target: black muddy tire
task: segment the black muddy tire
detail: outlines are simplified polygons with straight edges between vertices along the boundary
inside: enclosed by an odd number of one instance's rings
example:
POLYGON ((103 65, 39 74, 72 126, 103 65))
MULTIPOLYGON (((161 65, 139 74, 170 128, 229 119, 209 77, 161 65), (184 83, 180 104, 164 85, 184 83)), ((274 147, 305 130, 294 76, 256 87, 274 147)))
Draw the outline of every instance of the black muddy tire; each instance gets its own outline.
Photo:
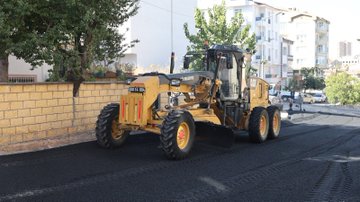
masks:
POLYGON ((120 146, 124 143, 126 139, 129 134, 129 131, 120 130, 118 129, 119 117, 119 104, 115 103, 111 103, 104 107, 101 111, 98 117, 98 119, 96 123, 96 136, 98 145, 104 148, 115 148, 120 146))
POLYGON ((255 107, 251 113, 250 115, 249 126, 249 136, 251 141, 257 143, 261 143, 265 141, 267 139, 269 126, 269 117, 267 112, 265 108, 261 107, 255 107))
POLYGON ((183 159, 189 154, 195 139, 195 124, 192 116, 189 112, 178 110, 172 110, 167 116, 163 122, 161 130, 160 140, 162 149, 165 153, 168 159, 178 160, 183 159))
POLYGON ((268 109, 267 110, 269 118, 269 126, 268 139, 274 139, 278 138, 280 133, 281 127, 281 116, 279 108, 275 106, 270 106, 266 108, 268 109))

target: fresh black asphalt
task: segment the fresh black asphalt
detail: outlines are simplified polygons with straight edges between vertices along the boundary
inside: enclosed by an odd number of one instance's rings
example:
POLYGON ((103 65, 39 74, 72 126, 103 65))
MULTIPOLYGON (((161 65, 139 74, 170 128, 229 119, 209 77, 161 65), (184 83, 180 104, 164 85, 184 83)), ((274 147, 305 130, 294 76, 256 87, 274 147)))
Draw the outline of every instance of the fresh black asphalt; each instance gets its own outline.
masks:
POLYGON ((279 139, 259 144, 250 143, 246 133, 239 134, 235 143, 231 149, 220 148, 199 141, 195 144, 190 156, 186 159, 181 161, 171 161, 166 159, 162 152, 158 147, 159 141, 157 135, 145 134, 131 136, 122 148, 111 150, 100 149, 94 141, 45 151, 5 156, 0 156, 0 201, 360 201, 360 118, 343 115, 320 114, 304 121, 298 121, 294 124, 290 123, 283 123, 282 131, 279 139))

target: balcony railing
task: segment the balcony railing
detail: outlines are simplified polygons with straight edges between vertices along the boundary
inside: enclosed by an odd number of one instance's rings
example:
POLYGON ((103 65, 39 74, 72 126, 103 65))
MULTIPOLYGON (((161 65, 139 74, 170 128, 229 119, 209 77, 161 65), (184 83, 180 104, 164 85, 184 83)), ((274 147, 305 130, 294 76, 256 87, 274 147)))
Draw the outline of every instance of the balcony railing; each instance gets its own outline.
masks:
POLYGON ((35 75, 9 75, 8 80, 10 81, 8 82, 15 83, 29 83, 36 82, 37 80, 37 76, 35 75))
POLYGON ((293 61, 293 55, 287 55, 287 57, 289 61, 293 61))

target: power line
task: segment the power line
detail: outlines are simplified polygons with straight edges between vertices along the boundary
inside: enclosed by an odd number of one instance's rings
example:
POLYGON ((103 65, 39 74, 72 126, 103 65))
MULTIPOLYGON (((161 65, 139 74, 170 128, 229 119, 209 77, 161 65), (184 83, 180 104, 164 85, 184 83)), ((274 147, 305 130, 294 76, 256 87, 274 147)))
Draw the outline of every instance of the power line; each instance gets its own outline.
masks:
POLYGON ((193 18, 193 16, 190 16, 185 14, 172 11, 166 8, 161 7, 155 4, 147 2, 147 1, 140 0, 140 2, 141 2, 148 5, 162 10, 170 13, 172 12, 172 13, 177 15, 186 17, 191 18, 193 18))

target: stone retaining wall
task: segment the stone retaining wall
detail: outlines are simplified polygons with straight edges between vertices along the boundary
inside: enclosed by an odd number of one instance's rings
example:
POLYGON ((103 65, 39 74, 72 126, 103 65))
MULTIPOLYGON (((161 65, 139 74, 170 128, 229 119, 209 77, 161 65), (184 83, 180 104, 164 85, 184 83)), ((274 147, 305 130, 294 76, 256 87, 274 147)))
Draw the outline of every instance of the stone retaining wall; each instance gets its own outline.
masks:
POLYGON ((60 145, 83 141, 94 138, 93 133, 97 117, 101 109, 107 104, 113 102, 118 102, 121 94, 128 93, 124 83, 117 83, 83 83, 80 88, 79 93, 79 97, 72 97, 73 84, 69 83, 47 83, 25 84, 0 84, 0 153, 18 152, 52 147, 57 145, 57 140, 60 145))

